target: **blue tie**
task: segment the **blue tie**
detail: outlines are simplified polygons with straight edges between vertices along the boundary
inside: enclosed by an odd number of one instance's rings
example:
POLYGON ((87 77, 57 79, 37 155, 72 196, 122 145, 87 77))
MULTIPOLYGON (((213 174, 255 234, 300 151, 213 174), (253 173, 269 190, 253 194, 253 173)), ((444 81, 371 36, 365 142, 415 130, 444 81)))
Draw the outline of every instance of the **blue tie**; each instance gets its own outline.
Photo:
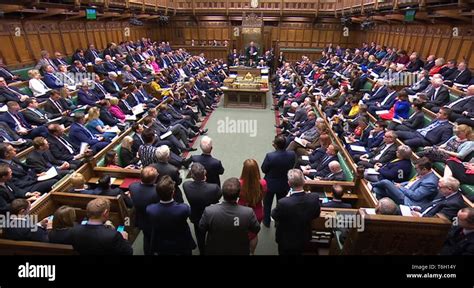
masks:
POLYGON ((416 130, 423 136, 424 138, 428 132, 435 129, 442 124, 437 120, 436 120, 428 126, 424 128, 416 130))
POLYGON ((113 83, 117 91, 120 91, 120 89, 115 81, 113 81, 113 83))

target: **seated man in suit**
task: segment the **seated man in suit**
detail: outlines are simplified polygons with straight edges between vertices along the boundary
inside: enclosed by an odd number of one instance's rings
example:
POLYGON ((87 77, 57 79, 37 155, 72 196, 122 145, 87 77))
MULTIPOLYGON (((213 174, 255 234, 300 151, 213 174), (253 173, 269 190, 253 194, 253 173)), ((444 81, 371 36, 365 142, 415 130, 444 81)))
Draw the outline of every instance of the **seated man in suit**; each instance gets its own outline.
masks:
POLYGON ((454 221, 454 219, 457 215, 458 211, 467 206, 466 205, 462 196, 459 190, 460 182, 455 178, 450 176, 446 176, 439 179, 438 183, 438 187, 439 193, 438 197, 431 202, 426 205, 422 207, 412 207, 416 211, 412 211, 413 216, 422 217, 431 217, 438 216, 446 218, 451 221, 454 221))
POLYGON ((346 180, 346 176, 344 172, 341 167, 340 163, 338 161, 334 160, 334 161, 329 162, 328 166, 330 171, 330 173, 324 176, 315 178, 316 180, 333 181, 344 181, 346 180))
POLYGON ((46 229, 48 222, 48 218, 43 219, 40 223, 35 223, 30 218, 29 211, 31 204, 25 199, 18 198, 12 201, 10 208, 10 219, 7 219, 11 225, 7 227, 3 228, 3 237, 7 239, 21 241, 29 241, 48 242, 48 233, 46 229))
POLYGON ((94 195, 94 191, 89 189, 90 188, 86 185, 86 181, 82 173, 74 173, 70 178, 70 182, 72 187, 69 192, 74 193, 76 193, 94 195))
POLYGON ((52 90, 54 91, 51 91, 50 96, 44 103, 44 110, 49 113, 50 113, 51 118, 65 117, 63 121, 67 121, 64 123, 72 123, 72 118, 68 115, 70 115, 73 108, 65 99, 61 97, 61 93, 56 90, 52 90))
POLYGON ((438 78, 434 79, 434 77, 431 82, 432 85, 434 89, 427 95, 428 97, 428 101, 425 105, 426 108, 433 111, 434 112, 433 108, 436 107, 441 107, 449 103, 449 92, 447 88, 442 84, 444 84, 442 78, 438 78))
POLYGON ((56 74, 55 70, 51 65, 47 65, 45 69, 44 78, 43 76, 43 81, 49 88, 54 89, 60 90, 66 87, 66 85, 63 77, 60 77, 59 74, 56 74))
POLYGON ((342 186, 337 184, 334 184, 332 188, 332 193, 333 197, 332 200, 322 204, 321 207, 338 208, 352 208, 352 205, 348 203, 344 203, 342 199, 344 195, 344 191, 342 186))
MULTIPOLYGON (((449 119, 450 121, 457 122, 460 124, 466 124, 472 126, 472 118, 474 118, 474 84, 467 87, 466 95, 446 105, 446 107, 451 109, 451 113, 449 119), (467 122, 462 122, 467 120, 467 122), (459 119, 461 122, 458 122, 459 119)), ((436 107, 432 109, 434 111, 436 107)))
POLYGON ((116 64, 112 59, 110 55, 107 55, 103 58, 105 59, 104 66, 105 70, 108 72, 118 72, 119 70, 119 69, 116 64))
POLYGON ((26 164, 38 174, 40 173, 47 172, 51 167, 55 167, 58 174, 55 178, 59 180, 68 174, 74 172, 72 171, 68 162, 55 159, 49 150, 49 144, 47 140, 43 137, 37 137, 33 139, 33 144, 34 150, 27 155, 26 164))
POLYGON ((149 221, 151 232, 151 252, 160 255, 191 255, 193 250, 196 246, 189 227, 187 220, 191 213, 190 207, 186 204, 178 203, 173 200, 173 195, 176 187, 175 182, 166 174, 159 182, 156 189, 160 202, 155 204, 151 204, 146 207, 146 214, 149 221))
MULTIPOLYGON (((393 86, 389 85, 387 86, 386 87, 387 93, 385 97, 377 101, 371 103, 368 107, 368 112, 374 116, 375 116, 377 111, 390 110, 391 108, 394 104, 399 94, 394 88, 393 86)), ((402 91, 399 92, 402 93, 402 91)))
POLYGON ((448 107, 441 107, 435 119, 426 127, 419 129, 415 131, 397 131, 396 133, 398 137, 407 145, 415 149, 419 147, 426 146, 431 146, 440 144, 445 142, 453 135, 452 126, 448 121, 451 111, 448 107))
POLYGON ((447 238, 440 254, 443 255, 474 255, 474 208, 468 207, 470 208, 463 208, 457 213, 458 225, 453 225, 453 226, 448 234, 447 238))
POLYGON ((105 67, 102 59, 100 58, 96 58, 93 63, 96 63, 93 65, 93 69, 96 74, 97 75, 102 77, 106 77, 108 74, 108 72, 105 67))
POLYGON ((109 221, 110 211, 110 202, 108 199, 100 198, 96 198, 88 203, 86 208, 88 221, 85 225, 77 225, 73 228, 72 235, 72 243, 75 251, 82 255, 132 255, 133 251, 131 244, 127 241, 128 237, 128 233, 124 231, 122 232, 118 232, 112 227, 104 225, 108 219, 109 221))
POLYGON ((275 237, 278 244, 278 250, 280 255, 301 255, 304 251, 305 244, 311 239, 311 221, 320 216, 320 207, 318 195, 314 193, 306 193, 303 188, 305 181, 303 173, 297 169, 293 169, 288 172, 288 182, 291 189, 289 195, 279 200, 276 207, 272 211, 271 216, 276 220, 276 232, 275 237))
POLYGON ((9 143, 16 147, 17 149, 22 150, 31 146, 32 139, 26 139, 21 137, 8 126, 9 125, 3 122, 0 122, 0 141, 5 143, 9 143))
POLYGON ((18 88, 13 86, 11 87, 7 85, 7 83, 3 77, 0 77, 0 98, 1 102, 14 101, 18 103, 22 108, 26 107, 26 100, 31 98, 29 96, 22 93, 18 88))
POLYGON ((404 89, 407 93, 409 95, 414 95, 423 91, 430 83, 429 76, 429 72, 426 70, 421 70, 417 75, 418 79, 419 80, 409 87, 404 89))
POLYGON ((151 255, 152 253, 150 248, 151 230, 149 226, 149 222, 146 216, 146 210, 147 206, 159 202, 160 198, 156 192, 156 184, 158 176, 158 171, 153 166, 147 166, 142 169, 140 177, 142 181, 130 184, 129 189, 130 194, 136 213, 135 226, 142 230, 144 234, 143 247, 145 255, 151 255))
POLYGON ((24 79, 22 79, 20 75, 16 75, 11 72, 6 66, 3 62, 3 58, 0 58, 0 77, 4 78, 8 84, 13 83, 19 81, 24 81, 24 79))
POLYGON ((222 192, 224 200, 220 203, 206 207, 200 221, 199 226, 201 231, 206 237, 205 251, 206 255, 250 255, 250 248, 248 234, 250 232, 257 234, 260 230, 260 225, 252 208, 236 204, 240 193, 240 182, 236 177, 225 180, 222 186, 222 192))
POLYGON ((190 157, 190 161, 195 163, 199 163, 203 165, 206 169, 206 183, 212 183, 216 184, 220 187, 220 177, 224 172, 224 168, 222 165, 221 161, 217 159, 212 157, 211 154, 213 147, 211 137, 205 136, 201 138, 200 147, 202 151, 202 155, 194 155, 190 157))
POLYGON ((333 161, 338 161, 337 155, 339 148, 334 144, 330 144, 326 150, 326 154, 315 162, 308 165, 304 167, 303 174, 311 178, 318 177, 322 177, 326 176, 332 172, 329 168, 329 163, 333 161))
POLYGON ((0 166, 0 214, 4 214, 3 215, 11 210, 11 202, 17 198, 23 198, 30 202, 37 200, 41 193, 37 192, 29 192, 23 189, 18 188, 13 184, 11 182, 13 175, 12 169, 5 163, 1 163, 0 166))
POLYGON ((51 153, 56 160, 65 161, 69 163, 71 169, 75 169, 80 166, 84 162, 84 158, 92 156, 92 151, 88 149, 86 151, 84 154, 79 154, 80 151, 80 147, 74 144, 64 133, 65 130, 63 126, 58 124, 48 124, 48 135, 46 138, 48 141, 51 153))
POLYGON ((216 184, 206 182, 206 168, 201 164, 196 162, 191 165, 191 176, 194 181, 187 181, 183 183, 183 187, 186 198, 191 208, 190 220, 194 225, 195 234, 198 244, 200 255, 205 255, 205 234, 200 230, 199 225, 202 215, 206 207, 210 206, 212 204, 217 204, 222 195, 220 187, 216 184))
POLYGON ((16 158, 16 149, 9 144, 4 143, 0 143, 0 163, 7 163, 10 167, 13 173, 13 177, 11 183, 16 186, 29 192, 36 191, 43 193, 50 192, 51 188, 57 181, 56 179, 51 179, 42 181, 38 181, 38 177, 43 175, 46 173, 38 173, 30 172, 30 167, 29 167, 21 162, 16 158))
POLYGON ((467 63, 463 61, 458 64, 457 68, 454 72, 449 75, 445 77, 445 84, 451 87, 452 86, 457 84, 466 85, 468 84, 471 79, 472 75, 470 70, 467 67, 467 63))
POLYGON ((111 94, 112 96, 117 97, 120 91, 122 91, 122 87, 117 81, 118 76, 117 75, 115 72, 109 72, 103 83, 103 85, 107 92, 111 94))
POLYGON ((415 130, 423 128, 424 120, 424 113, 422 109, 424 105, 424 102, 422 102, 418 99, 415 99, 412 103, 412 105, 414 112, 410 115, 408 119, 404 120, 398 119, 402 121, 400 122, 402 123, 395 122, 391 122, 388 127, 389 130, 400 131, 415 131, 415 130))
POLYGON ((374 192, 378 200, 384 197, 389 197, 397 203, 410 206, 423 206, 431 202, 435 198, 438 193, 437 185, 439 180, 432 170, 432 163, 425 157, 415 160, 415 167, 417 174, 414 178, 407 182, 399 183, 394 184, 394 183, 388 180, 383 180, 372 184, 374 192))
POLYGON ((8 108, 7 112, 3 113, 0 117, 0 119, 4 122, 13 130, 19 135, 26 138, 32 139, 38 136, 47 136, 47 131, 46 127, 42 126, 37 126, 29 124, 26 120, 21 111, 19 113, 20 107, 17 102, 9 101, 7 104, 8 108))
POLYGON ((374 169, 370 170, 366 169, 364 173, 364 178, 371 182, 377 182, 386 179, 397 183, 404 182, 409 180, 409 176, 412 170, 412 164, 410 159, 412 154, 411 148, 406 145, 400 145, 396 150, 396 159, 389 161, 384 164, 380 163, 376 163, 374 166, 374 169), (375 171, 376 173, 371 172, 375 171))
POLYGON ((373 168, 377 163, 384 164, 396 158, 396 150, 397 150, 395 142, 396 142, 397 136, 394 131, 387 131, 383 137, 383 142, 377 147, 373 149, 373 150, 354 159, 357 163, 357 164, 367 168, 373 168))
POLYGON ((91 89, 92 88, 94 84, 92 83, 88 83, 88 80, 84 80, 82 83, 81 87, 78 92, 78 105, 84 105, 95 106, 99 103, 100 99, 99 95, 96 94, 95 90, 91 89))
POLYGON ((385 80, 383 79, 379 79, 376 83, 372 89, 370 93, 366 93, 363 98, 363 102, 367 105, 370 106, 377 102, 381 102, 388 94, 388 91, 386 86, 385 85, 385 80))
POLYGON ((89 144, 89 148, 94 152, 94 154, 100 151, 107 146, 110 142, 101 136, 97 137, 94 135, 84 126, 85 122, 85 115, 82 113, 75 113, 74 118, 75 122, 71 126, 70 130, 69 135, 71 142, 78 146, 80 146, 82 142, 89 144))

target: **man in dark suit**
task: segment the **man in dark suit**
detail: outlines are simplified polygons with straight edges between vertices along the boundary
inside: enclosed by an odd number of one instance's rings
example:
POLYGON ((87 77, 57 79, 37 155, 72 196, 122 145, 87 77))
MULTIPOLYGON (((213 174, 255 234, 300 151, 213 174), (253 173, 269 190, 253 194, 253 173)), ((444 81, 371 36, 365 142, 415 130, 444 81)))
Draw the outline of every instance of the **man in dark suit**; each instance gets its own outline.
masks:
POLYGON ((364 96, 363 100, 366 105, 370 106, 376 103, 377 102, 382 102, 383 100, 388 94, 389 93, 386 86, 383 84, 385 84, 385 80, 381 79, 379 79, 376 83, 372 89, 371 93, 366 93, 368 94, 364 96))
POLYGON ((21 111, 19 113, 20 107, 17 102, 9 101, 7 104, 8 108, 7 112, 3 113, 0 117, 0 120, 4 122, 13 130, 21 136, 27 138, 32 139, 38 136, 47 136, 47 131, 46 127, 42 126, 34 126, 27 122, 21 111))
POLYGON ((92 156, 92 151, 88 150, 83 154, 79 154, 80 150, 80 147, 73 143, 64 133, 64 126, 57 124, 48 124, 48 134, 47 138, 49 145, 51 153, 55 159, 68 162, 71 167, 79 167, 84 157, 92 156))
POLYGON ((3 58, 0 58, 0 77, 4 78, 8 84, 18 81, 22 81, 21 77, 18 75, 13 74, 5 65, 3 62, 3 58))
POLYGON ((388 129, 390 130, 399 131, 414 131, 423 127, 424 121, 424 114, 422 110, 422 109, 425 104, 417 99, 415 99, 412 104, 413 109, 414 107, 414 112, 410 115, 408 119, 405 120, 401 120, 401 124, 392 121, 389 125, 388 129))
POLYGON ((52 65, 47 65, 45 71, 43 81, 49 88, 54 89, 60 89, 64 88, 66 84, 64 83, 63 78, 58 76, 58 74, 56 74, 54 69, 52 65))
POLYGON ((20 106, 25 107, 26 107, 26 105, 25 101, 30 98, 29 96, 22 93, 18 88, 13 86, 11 87, 7 85, 7 83, 3 77, 0 77, 0 102, 4 102, 5 103, 9 101, 14 101, 20 104, 20 106))
POLYGON ((266 227, 270 227, 270 214, 274 196, 276 195, 277 201, 286 195, 289 189, 287 178, 288 171, 294 167, 296 159, 296 155, 294 151, 285 151, 285 138, 281 135, 275 137, 272 144, 275 149, 274 152, 267 153, 261 167, 263 173, 265 173, 264 179, 267 181, 267 186, 268 190, 264 198, 264 216, 263 223, 266 227))
POLYGON ((7 239, 19 241, 29 241, 48 242, 48 232, 46 229, 48 221, 47 218, 36 224, 32 227, 31 224, 28 225, 31 221, 28 216, 30 207, 30 203, 25 199, 18 198, 12 201, 10 208, 10 215, 14 216, 9 219, 10 226, 3 228, 3 237, 7 239))
POLYGON ((107 146, 110 142, 102 136, 97 137, 94 135, 84 126, 85 122, 85 115, 82 113, 75 113, 74 118, 75 122, 71 126, 69 136, 72 142, 78 146, 83 142, 87 143, 92 151, 96 153, 100 151, 107 146))
POLYGON ((95 48, 93 44, 90 44, 88 49, 86 50, 85 55, 84 55, 87 62, 90 63, 95 63, 95 59, 98 58, 100 58, 100 52, 97 50, 95 48))
POLYGON ((467 68, 467 66, 466 62, 460 62, 457 69, 452 73, 449 76, 445 77, 445 83, 450 86, 457 83, 458 84, 467 85, 471 79, 472 75, 471 71, 467 68))
POLYGON ((330 162, 329 162, 328 166, 330 171, 330 173, 322 177, 316 177, 317 180, 332 181, 344 181, 346 180, 346 176, 343 170, 342 171, 341 165, 338 161, 334 160, 330 162))
POLYGON ((407 64, 406 69, 407 72, 416 72, 420 70, 424 65, 424 63, 416 54, 412 54, 411 56, 410 54, 410 62, 407 64))
POLYGON ((108 72, 105 67, 102 59, 100 58, 96 58, 93 63, 95 63, 93 66, 93 71, 99 76, 103 77, 107 77, 108 76, 108 72))
POLYGON ((259 51, 257 47, 256 47, 254 42, 252 41, 251 41, 249 46, 246 49, 246 55, 247 59, 252 59, 254 63, 255 62, 256 62, 258 57, 259 51))
POLYGON ((177 203, 182 203, 184 202, 181 190, 179 186, 182 182, 179 172, 178 168, 169 163, 170 155, 171 151, 167 145, 163 145, 156 148, 156 160, 158 161, 150 165, 158 171, 159 175, 157 180, 158 182, 166 175, 172 179, 176 185, 173 195, 174 198, 177 203))
POLYGON ((304 175, 306 175, 311 178, 317 177, 321 177, 326 176, 332 172, 329 168, 329 163, 333 161, 338 161, 337 152, 338 154, 338 147, 333 144, 330 144, 326 150, 326 154, 315 162, 311 163, 305 167, 303 171, 304 175))
POLYGON ((109 221, 110 209, 110 200, 103 198, 96 198, 88 203, 86 208, 88 221, 85 225, 77 225, 73 228, 72 235, 72 244, 75 251, 82 255, 132 255, 133 251, 131 244, 127 241, 128 237, 128 233, 124 231, 122 232, 118 232, 112 227, 104 225, 108 219, 109 221))
POLYGON ((404 89, 408 95, 415 95, 415 94, 423 91, 430 83, 429 77, 429 73, 427 70, 423 70, 418 73, 418 81, 409 87, 404 89))
POLYGON ((11 181, 14 185, 18 187, 27 191, 37 191, 43 193, 49 192, 51 188, 57 181, 56 179, 51 179, 42 181, 38 181, 38 176, 44 175, 42 173, 38 174, 31 172, 29 167, 21 162, 16 158, 16 149, 9 144, 4 143, 0 143, 0 163, 7 163, 10 167, 13 173, 13 177, 11 181))
POLYGON ((419 212, 412 212, 413 216, 426 217, 434 217, 440 214, 444 217, 453 222, 459 211, 466 206, 463 199, 462 195, 459 191, 460 182, 456 179, 450 176, 447 176, 439 179, 438 184, 439 195, 433 201, 422 207, 413 207, 419 212))
POLYGON ((195 155, 191 156, 190 161, 202 164, 206 169, 207 174, 206 181, 208 183, 214 183, 220 186, 220 177, 224 172, 224 168, 222 165, 221 161, 217 159, 212 157, 211 154, 213 148, 212 143, 212 138, 205 136, 201 139, 200 146, 202 151, 202 155, 195 155))
POLYGON ((396 131, 397 135, 405 144, 409 146, 413 149, 424 146, 431 146, 440 144, 445 142, 451 137, 453 132, 452 127, 448 120, 451 112, 449 108, 445 107, 441 107, 437 114, 437 118, 432 121, 427 127, 422 128, 415 131, 396 131))
POLYGON ((117 96, 122 89, 122 87, 117 81, 117 74, 114 72, 109 72, 107 77, 106 78, 103 83, 103 85, 107 92, 114 96, 117 96))
POLYGON ((87 81, 84 81, 83 84, 79 90, 77 94, 78 94, 78 103, 79 105, 83 105, 96 106, 100 100, 100 96, 96 94, 95 90, 91 89, 87 81))
POLYGON ((432 85, 434 89, 432 92, 427 95, 428 99, 428 101, 425 105, 426 108, 433 111, 432 109, 435 107, 440 107, 448 103, 449 101, 449 92, 447 88, 443 85, 443 80, 439 78, 437 78, 432 80, 432 85))
POLYGON ((440 253, 442 255, 474 255, 474 208, 463 208, 457 213, 458 225, 453 225, 448 235, 444 245, 440 253))
POLYGON ((428 71, 432 68, 434 67, 435 63, 435 59, 436 59, 435 55, 429 55, 426 60, 424 67, 423 65, 423 70, 427 70, 428 71))
POLYGON ((320 216, 320 207, 318 195, 315 193, 306 193, 303 189, 305 181, 302 171, 297 169, 293 169, 288 172, 288 183, 291 189, 289 195, 279 200, 276 207, 272 211, 271 215, 276 220, 276 241, 278 244, 278 250, 280 255, 299 255, 303 253, 305 245, 311 238, 311 221, 320 216))
POLYGON ((160 199, 160 203, 148 205, 146 209, 146 214, 150 224, 151 232, 151 252, 161 255, 191 255, 196 245, 192 237, 191 232, 187 220, 191 213, 190 207, 186 204, 178 203, 173 200, 173 196, 176 185, 170 176, 166 175, 162 177, 157 186, 157 192, 160 199))
POLYGON ((397 138, 397 134, 392 131, 388 131, 384 134, 383 143, 368 153, 364 154, 359 157, 358 165, 361 165, 367 168, 373 168, 377 162, 378 163, 384 164, 396 158, 396 152, 397 148, 395 143, 397 138))
POLYGON ((26 163, 36 174, 47 172, 51 167, 55 167, 58 174, 55 179, 59 180, 68 174, 73 172, 73 171, 68 162, 55 159, 49 150, 49 144, 47 140, 43 137, 37 137, 33 139, 33 144, 34 150, 27 155, 26 163))
POLYGON ((189 204, 191 207, 191 213, 190 220, 194 225, 195 234, 198 244, 200 255, 205 255, 205 234, 200 230, 199 225, 202 215, 206 207, 218 203, 222 195, 220 187, 216 184, 206 182, 206 169, 202 164, 195 162, 191 167, 191 175, 194 181, 187 181, 183 183, 183 189, 189 204))
POLYGON ((66 118, 67 121, 72 122, 72 120, 69 116, 71 112, 72 108, 65 100, 58 91, 55 90, 51 91, 51 92, 50 96, 47 101, 44 102, 44 106, 43 107, 45 111, 51 114, 51 118, 63 117, 67 117, 66 118))
POLYGON ((23 189, 18 188, 13 184, 11 182, 13 175, 12 170, 7 163, 1 163, 0 166, 0 214, 4 214, 10 211, 12 201, 18 198, 24 198, 30 202, 32 202, 36 200, 40 194, 39 192, 29 192, 23 189))
POLYGON ((322 207, 337 208, 352 208, 352 205, 348 203, 344 203, 342 199, 344 195, 344 191, 342 186, 337 184, 333 186, 332 192, 333 198, 329 201, 321 205, 322 207))
POLYGON ((240 193, 240 183, 238 178, 229 178, 222 184, 222 189, 224 201, 220 203, 209 206, 205 209, 199 224, 201 231, 207 236, 205 249, 206 255, 249 255, 250 249, 248 234, 250 232, 257 234, 260 230, 260 225, 252 208, 236 204, 240 193))
POLYGON ((130 195, 134 205, 136 213, 136 219, 135 226, 142 230, 144 234, 143 248, 145 255, 151 255, 152 253, 150 247, 150 235, 151 231, 146 215, 146 207, 151 204, 158 203, 159 199, 158 195, 156 192, 156 184, 158 176, 158 172, 155 167, 147 166, 142 169, 141 174, 141 182, 137 182, 133 183, 129 186, 130 195))

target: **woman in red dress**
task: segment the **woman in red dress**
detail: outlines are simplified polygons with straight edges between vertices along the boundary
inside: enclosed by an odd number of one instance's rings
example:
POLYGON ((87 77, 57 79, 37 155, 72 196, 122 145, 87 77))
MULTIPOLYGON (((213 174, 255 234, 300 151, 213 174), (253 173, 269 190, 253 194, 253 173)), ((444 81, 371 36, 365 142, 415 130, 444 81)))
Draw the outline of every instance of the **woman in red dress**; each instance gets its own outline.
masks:
MULTIPOLYGON (((262 201, 267 190, 267 184, 265 180, 261 178, 259 166, 255 159, 246 159, 244 163, 240 179, 241 188, 238 203, 240 205, 251 207, 253 209, 257 219, 260 223, 263 218, 263 203, 262 201)), ((249 233, 250 249, 251 254, 253 255, 255 251, 258 241, 257 234, 253 233, 249 233)))

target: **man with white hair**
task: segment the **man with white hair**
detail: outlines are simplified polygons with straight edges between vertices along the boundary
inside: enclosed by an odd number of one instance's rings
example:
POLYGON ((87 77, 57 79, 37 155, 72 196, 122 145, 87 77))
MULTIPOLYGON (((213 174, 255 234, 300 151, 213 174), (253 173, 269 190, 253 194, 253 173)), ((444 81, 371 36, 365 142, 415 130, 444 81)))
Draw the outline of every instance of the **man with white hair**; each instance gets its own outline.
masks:
POLYGON ((108 73, 103 63, 103 60, 100 58, 96 58, 94 61, 93 69, 95 73, 99 75, 104 77, 108 75, 108 73))
POLYGON ((431 92, 427 94, 428 100, 428 101, 425 105, 426 108, 430 110, 435 111, 433 108, 437 106, 439 111, 439 108, 449 103, 449 92, 447 88, 442 84, 444 84, 442 79, 440 78, 434 78, 436 79, 432 79, 431 83, 434 89, 430 91, 431 92))
POLYGON ((345 181, 346 179, 345 173, 344 172, 341 167, 340 163, 338 161, 334 160, 335 161, 331 161, 328 165, 331 172, 331 173, 326 176, 321 177, 317 177, 316 180, 338 181, 345 181))
POLYGON ((176 202, 180 203, 184 202, 181 190, 180 191, 179 185, 183 182, 180 176, 179 171, 176 167, 168 163, 170 156, 170 148, 166 145, 162 145, 155 149, 157 162, 150 165, 150 166, 155 168, 158 172, 159 175, 157 179, 157 184, 165 174, 166 175, 170 176, 175 183, 175 192, 173 197, 176 202))
POLYGON ((214 183, 220 186, 221 185, 220 181, 220 177, 224 172, 224 168, 221 161, 211 156, 211 154, 213 147, 211 137, 205 136, 201 139, 200 146, 202 151, 202 155, 194 155, 189 158, 191 162, 196 162, 202 164, 205 168, 207 173, 207 177, 206 182, 209 183, 214 183))
POLYGON ((103 85, 107 92, 109 92, 112 96, 117 97, 118 94, 121 90, 122 92, 122 87, 117 81, 117 74, 114 72, 110 72, 109 71, 108 76, 104 81, 103 85))

